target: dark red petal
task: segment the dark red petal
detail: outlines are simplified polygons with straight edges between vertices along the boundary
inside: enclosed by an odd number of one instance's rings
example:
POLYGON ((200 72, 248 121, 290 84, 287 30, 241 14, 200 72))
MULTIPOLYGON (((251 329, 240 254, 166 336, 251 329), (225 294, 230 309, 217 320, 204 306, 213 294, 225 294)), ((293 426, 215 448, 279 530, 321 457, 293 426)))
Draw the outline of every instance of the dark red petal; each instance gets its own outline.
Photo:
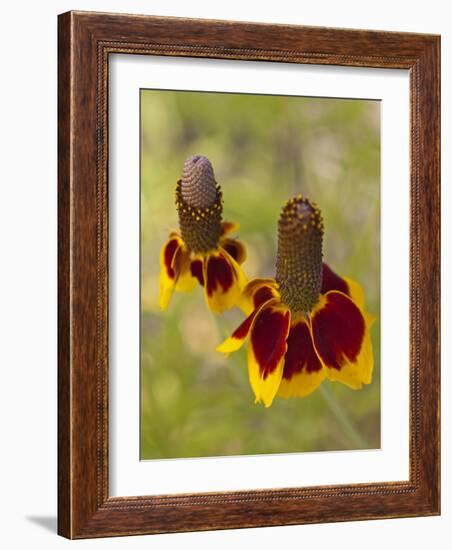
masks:
POLYGON ((223 248, 231 255, 234 260, 238 261, 239 255, 239 251, 238 246, 233 240, 229 240, 223 243, 223 248))
POLYGON ((191 272, 192 276, 197 278, 198 281, 201 286, 204 286, 203 264, 200 259, 195 259, 197 260, 192 261, 190 267, 191 272))
POLYGON ((360 351, 365 333, 365 321, 360 311, 351 299, 337 292, 330 292, 325 297, 326 301, 325 306, 315 312, 312 318, 312 327, 315 346, 318 353, 327 367, 334 368, 340 370, 344 360, 355 361, 360 351))
POLYGON ((167 273, 169 277, 173 279, 176 277, 176 273, 173 267, 173 261, 176 253, 179 248, 180 244, 177 239, 171 239, 166 245, 164 251, 164 261, 167 273))
POLYGON ((334 272, 331 269, 327 264, 323 263, 322 266, 322 279, 321 294, 326 294, 328 291, 335 290, 342 292, 345 294, 350 295, 349 288, 345 280, 343 279, 334 272))
POLYGON ((284 355, 286 348, 286 339, 288 331, 290 319, 290 315, 287 310, 275 309, 271 306, 266 306, 258 313, 251 332, 251 343, 256 360, 259 365, 261 374, 264 379, 275 370, 279 362, 284 355))
POLYGON ((208 257, 207 262, 207 269, 206 276, 207 280, 206 285, 208 295, 211 296, 217 289, 221 288, 223 293, 225 293, 232 287, 234 280, 234 273, 232 267, 225 257, 221 254, 217 256, 213 255, 208 257))
POLYGON ((285 361, 283 373, 283 378, 289 380, 295 375, 303 371, 310 373, 321 370, 322 365, 314 349, 312 339, 306 322, 300 322, 291 327, 287 341, 287 351, 285 357, 285 361))
POLYGON ((232 337, 238 339, 242 339, 246 337, 251 327, 253 321, 258 311, 259 310, 254 310, 242 323, 237 329, 233 332, 232 337))
POLYGON ((271 288, 267 286, 263 286, 256 291, 253 297, 253 302, 255 308, 259 308, 258 307, 274 297, 274 296, 273 292, 271 288))

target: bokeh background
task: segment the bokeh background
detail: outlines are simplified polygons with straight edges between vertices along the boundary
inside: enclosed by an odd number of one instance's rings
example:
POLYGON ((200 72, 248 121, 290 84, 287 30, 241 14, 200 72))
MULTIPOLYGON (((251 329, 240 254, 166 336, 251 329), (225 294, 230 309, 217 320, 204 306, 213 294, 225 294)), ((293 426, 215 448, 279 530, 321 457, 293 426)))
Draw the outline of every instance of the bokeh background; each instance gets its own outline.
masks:
POLYGON ((141 459, 149 459, 380 448, 380 106, 379 101, 172 91, 141 90, 141 459), (196 153, 210 158, 224 195, 224 218, 241 222, 240 237, 247 245, 248 258, 244 266, 247 276, 274 276, 276 229, 280 209, 287 198, 302 192, 318 203, 325 221, 324 258, 338 273, 355 278, 365 287, 368 310, 377 316, 372 332, 375 360, 373 383, 357 392, 338 383, 324 382, 319 390, 307 397, 287 400, 276 398, 269 409, 255 404, 247 376, 245 348, 225 359, 214 349, 244 318, 238 309, 217 317, 208 311, 200 286, 191 294, 174 294, 168 310, 161 312, 158 307, 159 252, 170 231, 178 227, 174 198, 175 183, 180 178, 184 159, 196 153))

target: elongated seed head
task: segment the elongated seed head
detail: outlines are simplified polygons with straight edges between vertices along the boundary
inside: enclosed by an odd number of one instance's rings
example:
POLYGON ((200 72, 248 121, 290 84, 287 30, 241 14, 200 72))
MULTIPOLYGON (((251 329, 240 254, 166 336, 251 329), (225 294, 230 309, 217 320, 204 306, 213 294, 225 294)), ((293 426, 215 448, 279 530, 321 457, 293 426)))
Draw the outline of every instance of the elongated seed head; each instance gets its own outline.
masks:
POLYGON ((309 313, 319 298, 321 286, 322 264, 323 221, 321 214, 316 204, 299 195, 287 201, 282 210, 278 224, 278 247, 276 269, 276 279, 279 283, 282 301, 294 312, 309 313))
POLYGON ((176 189, 176 206, 178 210, 180 228, 183 240, 188 248, 195 253, 205 253, 217 247, 221 233, 222 207, 222 194, 220 186, 216 183, 213 169, 209 160, 205 156, 195 155, 185 161, 182 174, 182 178, 178 181, 176 189))
POLYGON ((195 155, 187 159, 184 164, 181 182, 181 189, 182 195, 185 201, 192 206, 198 208, 205 208, 213 205, 216 199, 216 183, 213 168, 210 162, 205 156, 195 155))

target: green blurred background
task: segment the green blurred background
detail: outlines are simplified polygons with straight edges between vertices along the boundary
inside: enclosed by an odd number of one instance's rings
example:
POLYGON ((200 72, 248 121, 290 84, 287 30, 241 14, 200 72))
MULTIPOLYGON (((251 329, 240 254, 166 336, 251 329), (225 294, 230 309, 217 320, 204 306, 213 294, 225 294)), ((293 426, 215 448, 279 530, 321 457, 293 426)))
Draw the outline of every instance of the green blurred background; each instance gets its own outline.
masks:
POLYGON ((141 90, 141 459, 380 448, 380 103, 376 101, 192 92, 141 90), (246 244, 249 256, 244 266, 247 276, 274 276, 277 219, 283 203, 294 194, 302 193, 318 203, 325 221, 324 258, 338 273, 357 279, 365 287, 368 310, 378 317, 372 331, 375 360, 373 383, 357 392, 338 383, 324 382, 321 388, 306 398, 276 399, 268 409, 255 404, 247 376, 245 348, 227 358, 213 350, 244 318, 238 309, 217 317, 208 311, 200 286, 191 294, 174 294, 168 310, 161 312, 158 307, 159 252, 170 231, 179 228, 174 199, 175 183, 180 178, 184 160, 195 153, 209 157, 224 194, 224 218, 241 222, 240 237, 246 244))

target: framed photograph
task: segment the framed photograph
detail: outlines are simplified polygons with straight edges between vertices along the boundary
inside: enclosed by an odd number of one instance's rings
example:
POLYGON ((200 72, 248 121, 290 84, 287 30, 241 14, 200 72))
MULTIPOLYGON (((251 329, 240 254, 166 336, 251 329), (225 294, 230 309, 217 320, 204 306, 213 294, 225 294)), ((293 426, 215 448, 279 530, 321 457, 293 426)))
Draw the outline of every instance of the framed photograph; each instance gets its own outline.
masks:
POLYGON ((58 530, 67 539, 434 515, 440 514, 439 343, 440 149, 439 145, 440 37, 431 35, 80 12, 59 15, 58 200, 59 213, 58 530))

